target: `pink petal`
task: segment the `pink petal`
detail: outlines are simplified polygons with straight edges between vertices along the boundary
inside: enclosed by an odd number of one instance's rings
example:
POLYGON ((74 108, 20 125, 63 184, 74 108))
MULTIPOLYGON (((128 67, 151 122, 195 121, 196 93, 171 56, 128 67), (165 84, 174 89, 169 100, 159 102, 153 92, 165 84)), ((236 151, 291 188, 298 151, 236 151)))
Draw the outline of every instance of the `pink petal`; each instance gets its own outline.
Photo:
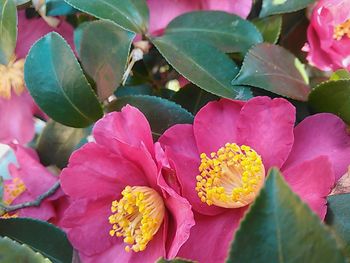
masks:
POLYGON ((9 143, 16 139, 20 144, 25 144, 29 142, 34 136, 34 123, 32 109, 34 103, 31 98, 28 92, 26 92, 18 96, 13 93, 10 100, 0 98, 0 128, 0 143, 9 143))
POLYGON ((143 172, 132 163, 108 150, 103 146, 93 143, 88 143, 74 153, 70 158, 68 167, 63 170, 61 174, 61 184, 65 193, 74 198, 99 198, 107 196, 113 196, 118 197, 123 189, 128 185, 147 185, 147 181, 143 174, 143 172))
POLYGON ((233 143, 237 141, 236 130, 239 113, 244 103, 240 101, 236 101, 225 99, 221 99, 220 101, 210 102, 199 111, 195 117, 193 128, 194 134, 199 152, 209 154, 216 151, 227 143, 233 143))
POLYGON ((202 4, 202 9, 205 10, 218 10, 225 11, 231 13, 233 13, 242 17, 242 18, 246 18, 249 14, 252 7, 252 0, 205 0, 201 0, 202 4))
POLYGON ((16 53, 17 58, 25 58, 31 46, 40 38, 51 31, 55 31, 62 35, 73 48, 73 28, 70 24, 63 20, 57 28, 51 28, 43 19, 39 18, 27 19, 25 15, 25 11, 23 10, 18 12, 18 36, 16 49, 15 53, 16 53))
POLYGON ((283 167, 283 170, 301 163, 308 160, 311 160, 321 155, 326 155, 331 162, 334 170, 336 181, 347 171, 347 168, 350 163, 350 137, 347 131, 347 128, 344 122, 338 117, 332 114, 326 113, 321 113, 309 117, 305 119, 295 128, 294 133, 295 141, 291 152, 286 162, 283 167))
POLYGON ((327 210, 326 204, 328 203, 326 199, 332 188, 335 180, 333 171, 332 166, 327 156, 320 156, 312 160, 303 162, 295 166, 290 167, 282 172, 286 180, 294 192, 298 194, 304 202, 306 202, 314 212, 318 214, 321 219, 323 220, 326 214, 327 210))
POLYGON ((200 262, 212 263, 225 262, 231 242, 233 240, 234 234, 239 225, 239 222, 247 208, 241 208, 239 209, 231 209, 224 213, 214 216, 207 216, 195 213, 195 217, 196 225, 191 230, 191 234, 189 239, 179 251, 178 256, 179 257, 190 259, 200 262))
POLYGON ((125 144, 135 147, 141 147, 142 142, 146 146, 149 152, 153 154, 153 140, 150 127, 148 122, 144 115, 136 108, 129 105, 122 108, 121 112, 113 112, 108 114, 102 119, 97 122, 93 130, 93 134, 95 139, 97 143, 105 146, 113 151, 117 152, 119 151, 118 146, 111 148, 111 141, 115 139, 125 144))
POLYGON ((293 133, 293 129, 295 121, 295 108, 287 100, 278 98, 272 100, 267 97, 255 97, 247 102, 243 107, 240 113, 237 126, 237 136, 239 143, 247 145, 253 148, 257 153, 261 155, 266 170, 273 166, 281 167, 287 158, 292 147, 294 138, 293 133))
POLYGON ((213 215, 225 211, 224 209, 214 206, 209 206, 201 202, 195 189, 196 185, 196 179, 195 179, 199 172, 198 167, 199 169, 200 160, 192 128, 192 125, 184 124, 180 124, 172 127, 165 132, 161 137, 159 141, 164 149, 170 163, 174 168, 182 190, 181 195, 185 197, 189 201, 193 208, 195 210, 203 214, 213 215))

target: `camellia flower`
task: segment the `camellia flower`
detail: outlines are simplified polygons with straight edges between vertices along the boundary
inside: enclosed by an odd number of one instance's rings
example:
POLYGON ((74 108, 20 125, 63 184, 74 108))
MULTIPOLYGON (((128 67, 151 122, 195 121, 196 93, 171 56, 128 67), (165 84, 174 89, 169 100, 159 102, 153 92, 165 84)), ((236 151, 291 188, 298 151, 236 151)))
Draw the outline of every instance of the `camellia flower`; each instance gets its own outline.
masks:
POLYGON ((303 49, 304 51, 309 52, 307 58, 310 63, 322 70, 328 71, 343 68, 350 70, 350 0, 319 0, 317 3, 312 12, 310 25, 307 32, 308 42, 303 49))
POLYGON ((326 213, 326 198, 334 184, 346 171, 350 160, 350 137, 342 120, 334 115, 326 113, 314 115, 307 118, 294 128, 295 118, 295 108, 285 99, 271 99, 267 97, 256 97, 246 102, 224 99, 209 103, 201 109, 195 117, 194 125, 184 124, 176 125, 167 130, 159 140, 172 167, 176 172, 181 193, 193 206, 196 224, 191 230, 190 238, 179 251, 179 256, 203 262, 224 262, 233 235, 247 207, 252 203, 262 187, 268 170, 272 167, 280 168, 286 180, 294 191, 323 219, 326 213))
POLYGON ((233 13, 242 17, 242 18, 246 18, 250 12, 252 4, 252 0, 185 0, 147 0, 148 5, 150 10, 150 26, 149 30, 152 34, 157 35, 161 34, 163 30, 171 20, 180 15, 189 12, 199 10, 219 10, 228 12, 233 13))
MULTIPOLYGON (((5 178, 3 182, 4 184, 4 193, 3 200, 5 205, 14 205, 21 204, 25 202, 35 201, 38 197, 48 191, 58 181, 58 177, 49 172, 40 162, 38 157, 33 150, 17 145, 11 145, 16 159, 16 164, 12 163, 9 164, 9 173, 12 178, 5 178)), ((59 191, 53 195, 42 201, 39 207, 30 207, 21 209, 4 215, 3 218, 12 217, 30 217, 46 221, 50 220, 51 221, 56 219, 56 207, 58 200, 62 197, 63 193, 59 191)))
POLYGON ((42 114, 25 88, 24 77, 24 66, 25 58, 32 44, 41 37, 53 30, 63 35, 69 43, 73 43, 73 28, 67 23, 62 21, 58 28, 51 28, 43 19, 39 18, 27 19, 24 11, 18 11, 18 34, 17 45, 14 56, 7 65, 0 64, 0 143, 11 143, 14 139, 23 144, 28 142, 34 137, 34 125, 33 114, 42 114))
POLYGON ((175 257, 179 249, 188 238, 190 230, 194 223, 191 208, 187 200, 178 195, 175 190, 169 187, 169 181, 176 181, 170 170, 160 146, 154 147, 150 126, 141 112, 130 106, 126 106, 119 112, 111 113, 96 123, 92 133, 96 142, 88 143, 71 155, 67 169, 62 170, 61 183, 63 190, 70 198, 71 204, 64 214, 61 225, 65 230, 72 244, 79 252, 82 262, 110 262, 152 262, 161 257, 171 258, 175 257))

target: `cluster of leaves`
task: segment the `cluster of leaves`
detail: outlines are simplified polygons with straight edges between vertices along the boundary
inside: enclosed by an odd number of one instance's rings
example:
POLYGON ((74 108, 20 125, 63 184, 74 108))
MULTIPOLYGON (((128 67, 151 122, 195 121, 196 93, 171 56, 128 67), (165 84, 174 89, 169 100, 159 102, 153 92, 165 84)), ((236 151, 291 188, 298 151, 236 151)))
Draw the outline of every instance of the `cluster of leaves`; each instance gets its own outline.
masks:
MULTIPOLYGON (((335 72, 330 78, 302 64, 303 58, 299 51, 305 40, 305 34, 295 37, 295 32, 305 32, 307 21, 304 8, 311 4, 313 0, 276 1, 268 0, 256 1, 249 20, 245 20, 235 15, 217 11, 191 12, 175 18, 166 28, 162 36, 156 37, 148 33, 149 11, 145 0, 94 1, 78 0, 46 0, 46 11, 48 16, 64 15, 75 27, 75 52, 58 33, 50 33, 35 43, 27 56, 25 67, 25 82, 30 93, 38 105, 51 119, 38 139, 36 148, 43 163, 63 168, 72 152, 85 143, 93 125, 105 112, 119 110, 128 103, 137 107, 148 117, 155 138, 159 137, 167 128, 177 123, 192 123, 195 113, 209 101, 222 97, 242 100, 246 100, 256 95, 284 96, 297 106, 298 121, 314 112, 333 112, 350 124, 349 98, 350 88, 350 74, 345 71, 335 72), (132 46, 138 34, 153 46, 149 49, 139 49, 144 53, 141 61, 133 61, 137 46, 132 46), (176 92, 168 87, 181 75, 191 82, 176 92), (131 75, 125 76, 125 70, 135 62, 131 75), (116 99, 110 102, 109 98, 113 95, 116 99)), ((331 227, 325 226, 287 186, 277 170, 271 170, 265 186, 245 217, 237 233, 229 255, 228 262, 279 262, 346 262, 350 244, 350 226, 348 219, 349 194, 329 196, 329 213, 326 221, 331 227)), ((8 219, 0 221, 0 262, 71 262, 73 250, 64 233, 52 225, 29 219, 8 219)), ((7 64, 14 50, 17 36, 16 21, 16 7, 28 7, 30 0, 0 0, 0 63, 7 64)), ((187 262, 179 259, 172 262, 187 262)))

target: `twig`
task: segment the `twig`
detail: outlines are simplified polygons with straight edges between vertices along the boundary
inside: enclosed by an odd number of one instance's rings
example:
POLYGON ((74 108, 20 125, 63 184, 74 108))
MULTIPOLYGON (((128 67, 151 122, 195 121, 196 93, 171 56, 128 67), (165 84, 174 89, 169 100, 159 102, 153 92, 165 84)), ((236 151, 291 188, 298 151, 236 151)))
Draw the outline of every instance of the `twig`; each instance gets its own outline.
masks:
POLYGON ((37 197, 37 199, 33 201, 25 202, 21 204, 13 205, 5 205, 2 203, 0 203, 0 210, 3 210, 0 212, 6 213, 16 211, 23 208, 34 207, 39 207, 43 200, 51 196, 57 191, 60 186, 60 181, 57 181, 48 191, 44 193, 37 197))

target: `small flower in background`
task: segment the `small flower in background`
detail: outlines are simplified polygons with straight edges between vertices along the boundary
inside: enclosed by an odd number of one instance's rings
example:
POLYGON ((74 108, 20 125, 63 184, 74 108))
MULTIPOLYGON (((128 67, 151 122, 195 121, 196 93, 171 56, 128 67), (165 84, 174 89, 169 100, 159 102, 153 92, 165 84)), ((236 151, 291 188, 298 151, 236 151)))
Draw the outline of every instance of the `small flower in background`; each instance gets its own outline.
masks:
POLYGON ((327 211, 326 198, 334 184, 345 172, 350 161, 350 139, 343 121, 334 115, 326 113, 314 115, 307 118, 294 128, 295 118, 295 108, 285 99, 271 99, 267 97, 256 97, 246 102, 223 99, 217 102, 210 102, 200 110, 196 116, 193 125, 179 124, 168 129, 159 140, 171 165, 176 172, 182 194, 193 206, 196 224, 192 229, 190 238, 179 251, 179 256, 205 262, 224 262, 228 252, 228 247, 243 215, 247 208, 254 200, 263 184, 265 175, 270 167, 278 167, 291 187, 311 208, 323 220, 327 211))
POLYGON ((147 0, 148 5, 150 10, 150 26, 149 30, 152 34, 156 35, 160 35, 171 20, 178 16, 187 12, 190 12, 198 10, 219 10, 224 11, 238 15, 242 17, 242 18, 246 18, 250 12, 252 4, 252 0, 219 0, 221 1, 215 0, 161 0, 163 1, 155 0, 147 0))
POLYGON ((176 193, 168 184, 164 176, 168 165, 165 157, 159 145, 154 146, 151 132, 148 122, 141 112, 130 106, 126 106, 119 112, 111 113, 96 123, 93 131, 93 135, 96 142, 88 143, 73 154, 69 161, 68 167, 63 170, 61 176, 61 183, 63 191, 70 197, 71 204, 65 212, 60 225, 67 233, 72 244, 78 251, 83 262, 110 262, 153 262, 162 257, 171 258, 175 257, 179 249, 188 238, 190 233, 190 229, 194 224, 192 211, 188 201, 176 193))
MULTIPOLYGON (((15 160, 8 165, 9 174, 2 174, 4 187, 4 192, 3 201, 5 205, 11 206, 28 202, 34 201, 42 194, 46 192, 58 181, 58 177, 49 172, 40 162, 36 152, 31 149, 23 147, 19 145, 11 145, 11 147, 7 146, 6 149, 14 154, 15 160)), ((2 218, 15 217, 28 217, 54 222, 59 218, 57 213, 61 202, 65 202, 62 191, 58 190, 55 194, 42 201, 39 207, 31 207, 25 208, 3 215, 2 218)))
POLYGON ((309 63, 324 71, 336 70, 342 68, 350 69, 350 0, 320 0, 313 9, 311 16, 311 21, 307 33, 308 41, 302 50, 308 52, 307 58, 309 63))
POLYGON ((16 49, 13 58, 8 65, 0 65, 0 128, 0 143, 9 143, 15 140, 22 144, 29 142, 34 137, 34 124, 33 115, 36 114, 42 116, 43 114, 36 105, 26 89, 24 81, 24 66, 25 58, 32 44, 40 38, 51 31, 55 31, 63 35, 70 44, 73 43, 73 29, 68 23, 64 21, 56 28, 51 28, 43 19, 39 18, 27 19, 25 15, 25 11, 18 11, 18 36, 16 49))

